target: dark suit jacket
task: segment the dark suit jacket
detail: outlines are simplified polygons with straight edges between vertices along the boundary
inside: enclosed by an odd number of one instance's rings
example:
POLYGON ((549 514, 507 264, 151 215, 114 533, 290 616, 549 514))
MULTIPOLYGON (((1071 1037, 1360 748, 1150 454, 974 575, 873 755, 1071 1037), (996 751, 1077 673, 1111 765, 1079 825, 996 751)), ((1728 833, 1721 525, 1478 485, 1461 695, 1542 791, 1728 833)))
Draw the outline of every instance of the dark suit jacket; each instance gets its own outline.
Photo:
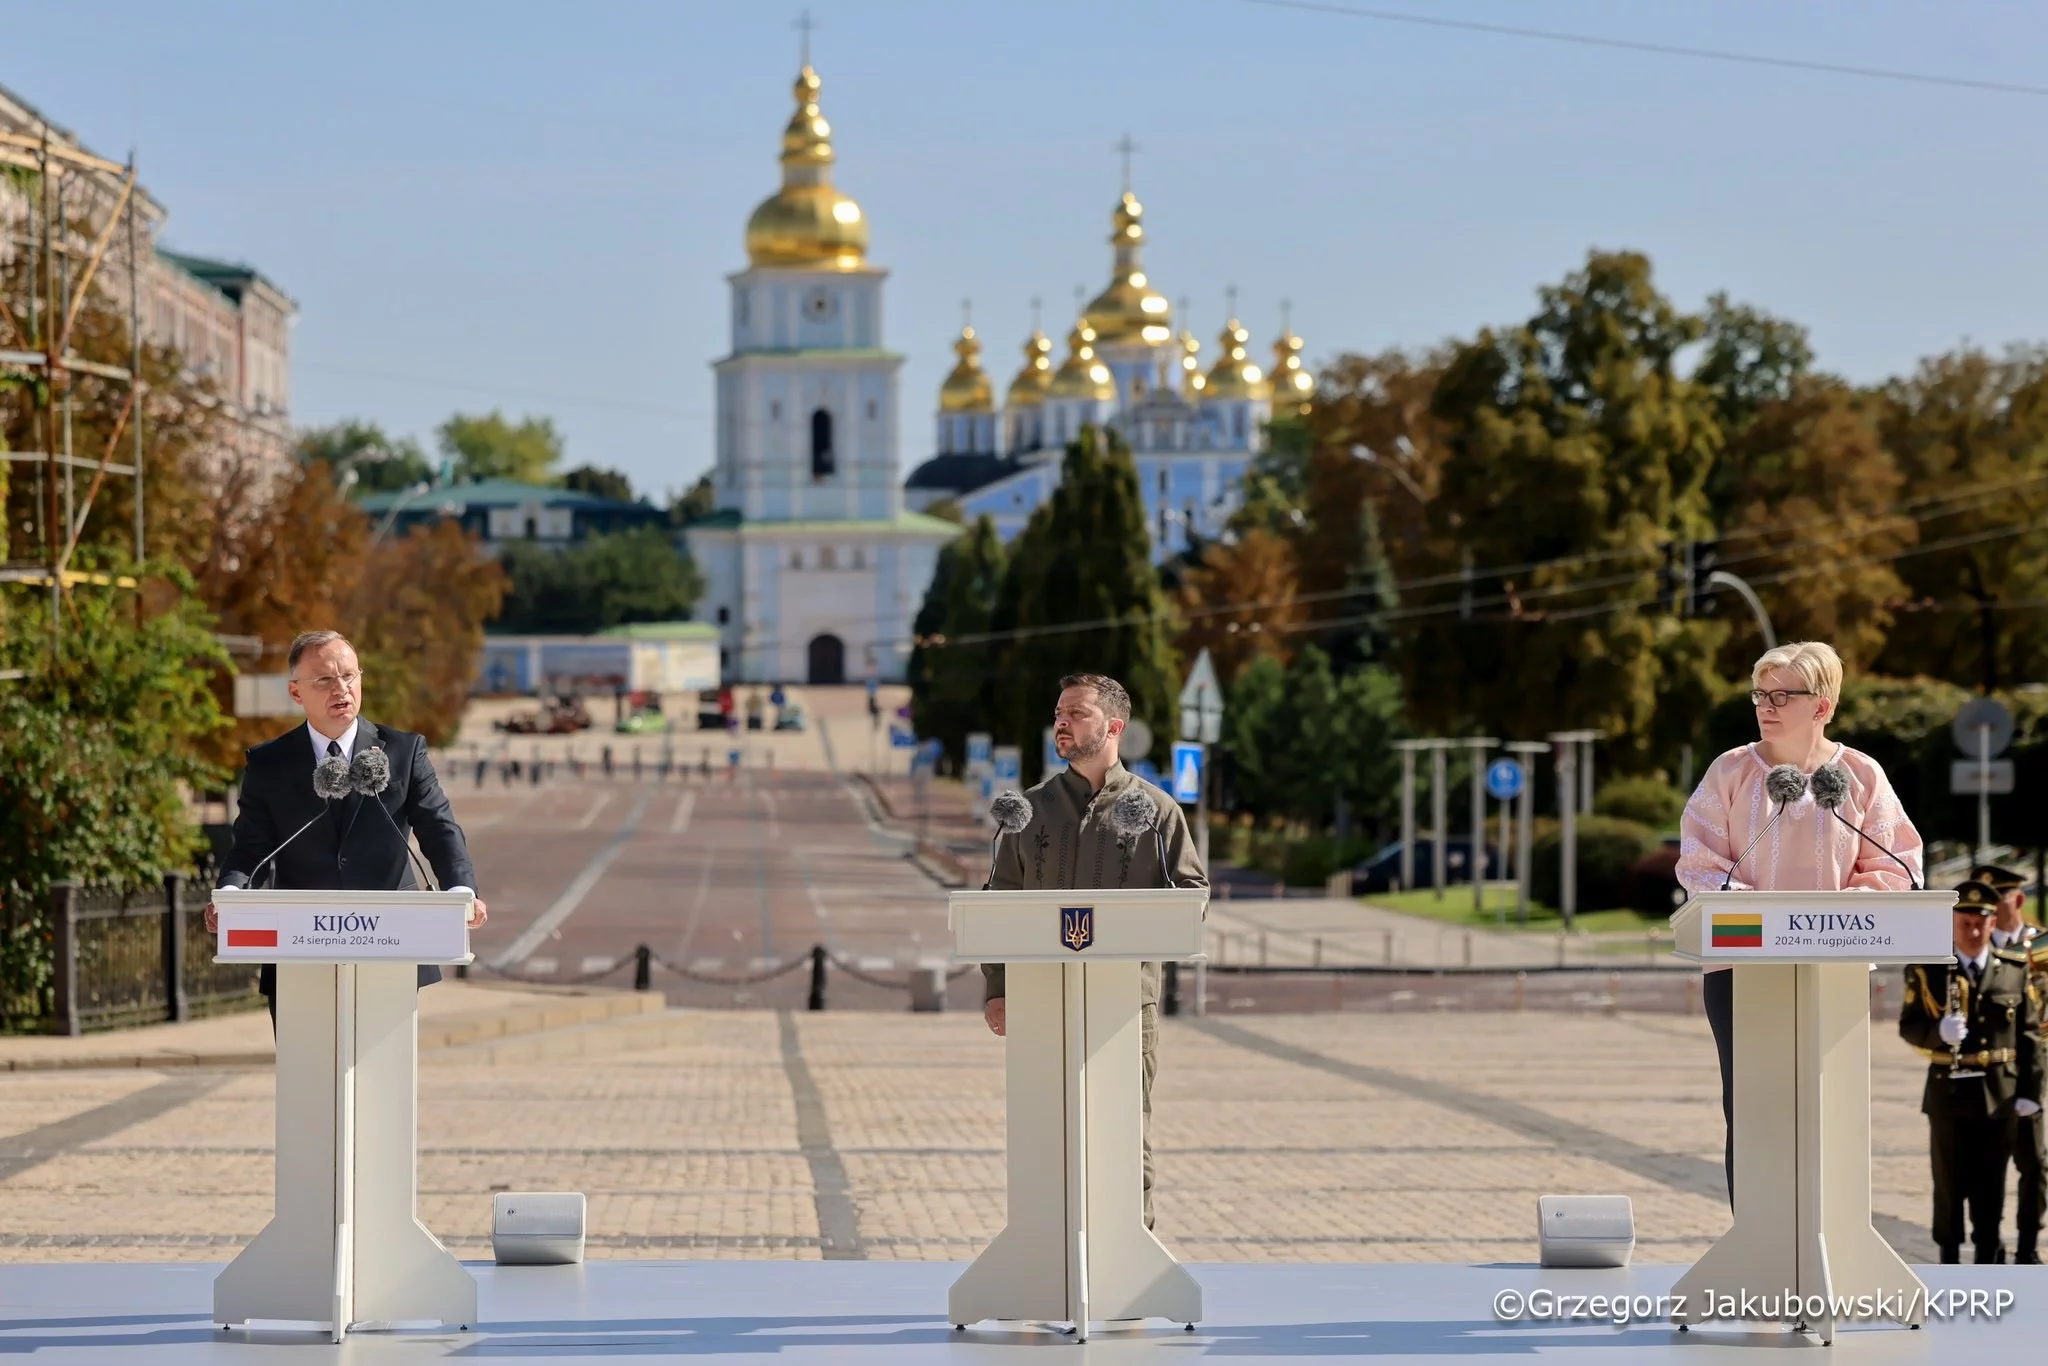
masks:
MULTIPOLYGON (((308 820, 314 823, 286 845, 264 876, 280 889, 389 891, 418 889, 406 843, 406 833, 414 834, 441 887, 477 885, 464 837, 432 768, 423 736, 360 720, 353 753, 381 747, 390 758, 391 782, 379 797, 350 796, 328 802, 316 795, 311 782, 317 759, 305 725, 247 751, 238 814, 233 826, 233 844, 218 885, 246 888, 255 869, 308 820), (368 807, 379 800, 391 819, 387 820, 368 807)), ((259 983, 264 995, 275 995, 275 967, 264 965, 259 983)), ((439 966, 420 966, 421 986, 442 978, 439 966)))
POLYGON ((2020 948, 1993 949, 1980 982, 1973 987, 1958 965, 1925 964, 1908 967, 1899 1028, 1903 1039, 1930 1059, 1921 1105, 1924 1115, 1967 1113, 1975 1115, 2007 1113, 2017 1097, 2041 1102, 2044 1082, 2038 1008, 2028 981, 2026 952, 2020 948), (1965 1055, 1982 1052, 2010 1054, 2009 1059, 1983 1066, 1983 1081, 1951 1080, 1948 1063, 1952 1050, 1940 1039, 1939 1024, 1950 1005, 1953 976, 1955 1004, 1967 1020, 1968 1032, 1961 1050, 1965 1055))

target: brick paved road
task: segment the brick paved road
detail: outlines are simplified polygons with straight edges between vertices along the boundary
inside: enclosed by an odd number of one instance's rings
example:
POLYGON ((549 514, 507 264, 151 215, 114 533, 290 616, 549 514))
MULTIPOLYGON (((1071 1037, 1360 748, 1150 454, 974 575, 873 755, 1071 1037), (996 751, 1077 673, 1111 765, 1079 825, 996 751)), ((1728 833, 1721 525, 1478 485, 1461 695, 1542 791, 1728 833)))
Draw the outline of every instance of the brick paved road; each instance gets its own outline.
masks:
MULTIPOLYGON (((1201 1260, 1530 1260, 1534 1198, 1546 1192, 1625 1192, 1635 1198, 1642 1260, 1691 1259, 1725 1226, 1712 1051, 1701 1020, 1532 1012, 1234 1016, 1166 1021, 1157 1110, 1160 1231, 1183 1257, 1201 1260)), ((1003 1218, 1000 1044, 967 1015, 680 1010, 429 1054, 421 1084, 422 1218, 464 1255, 485 1255, 491 1189, 577 1189, 589 1194, 592 1257, 968 1258, 996 1232, 1003 1218)), ((0 1259, 224 1260, 262 1225, 270 1204, 272 1075, 252 1071, 18 1073, 0 1079, 0 1259)), ((1924 1122, 1916 1112, 1920 1068, 1901 1046, 1882 1038, 1876 1051, 1876 1197, 1881 1227, 1915 1259, 1927 1260, 1924 1122)))

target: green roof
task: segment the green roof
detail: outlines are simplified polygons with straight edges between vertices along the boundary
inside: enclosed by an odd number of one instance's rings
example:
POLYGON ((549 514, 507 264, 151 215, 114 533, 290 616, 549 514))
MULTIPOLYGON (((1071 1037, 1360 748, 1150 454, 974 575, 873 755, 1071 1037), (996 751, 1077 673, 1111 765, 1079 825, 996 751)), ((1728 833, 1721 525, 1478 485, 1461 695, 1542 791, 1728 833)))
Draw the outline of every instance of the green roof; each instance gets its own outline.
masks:
POLYGON ((716 640, 719 635, 718 629, 711 624, 693 621, 671 621, 626 624, 605 629, 598 634, 610 638, 620 638, 637 641, 655 641, 716 640))
POLYGON ((407 508, 426 511, 450 501, 469 507, 515 506, 536 503, 552 507, 570 506, 597 509, 647 509, 652 505, 636 502, 624 502, 558 486, 542 486, 501 479, 492 479, 441 486, 421 495, 409 496, 405 491, 389 491, 366 494, 356 499, 357 506, 367 512, 387 512, 401 499, 407 499, 407 508))

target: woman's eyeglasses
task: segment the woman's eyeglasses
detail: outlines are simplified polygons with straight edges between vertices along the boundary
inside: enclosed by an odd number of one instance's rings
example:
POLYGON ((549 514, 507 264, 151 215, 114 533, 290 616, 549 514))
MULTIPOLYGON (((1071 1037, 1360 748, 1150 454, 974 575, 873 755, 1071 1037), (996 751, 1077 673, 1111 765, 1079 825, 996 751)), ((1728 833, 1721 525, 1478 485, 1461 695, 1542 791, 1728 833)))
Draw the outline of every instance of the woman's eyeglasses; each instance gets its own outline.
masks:
POLYGON ((1767 703, 1774 708, 1784 708, 1792 697, 1808 697, 1816 695, 1810 690, 1787 690, 1783 689, 1767 690, 1754 689, 1749 693, 1754 706, 1762 706, 1767 703))

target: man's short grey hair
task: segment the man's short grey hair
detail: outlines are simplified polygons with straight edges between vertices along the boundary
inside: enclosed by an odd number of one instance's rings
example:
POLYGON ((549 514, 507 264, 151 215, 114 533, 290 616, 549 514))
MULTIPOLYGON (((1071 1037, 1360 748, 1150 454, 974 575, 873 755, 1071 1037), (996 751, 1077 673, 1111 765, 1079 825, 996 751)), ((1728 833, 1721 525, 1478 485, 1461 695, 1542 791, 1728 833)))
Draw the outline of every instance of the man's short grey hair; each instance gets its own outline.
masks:
POLYGON ((1060 679, 1060 692, 1077 687, 1089 687, 1095 691, 1098 703, 1109 718, 1129 721, 1132 711, 1131 699, 1126 689, 1114 679, 1101 674, 1072 674, 1060 679))
POLYGON ((303 655, 310 650, 315 650, 336 642, 353 646, 342 633, 334 630, 317 630, 302 633, 295 637, 289 648, 287 660, 288 673, 295 670, 303 655))

